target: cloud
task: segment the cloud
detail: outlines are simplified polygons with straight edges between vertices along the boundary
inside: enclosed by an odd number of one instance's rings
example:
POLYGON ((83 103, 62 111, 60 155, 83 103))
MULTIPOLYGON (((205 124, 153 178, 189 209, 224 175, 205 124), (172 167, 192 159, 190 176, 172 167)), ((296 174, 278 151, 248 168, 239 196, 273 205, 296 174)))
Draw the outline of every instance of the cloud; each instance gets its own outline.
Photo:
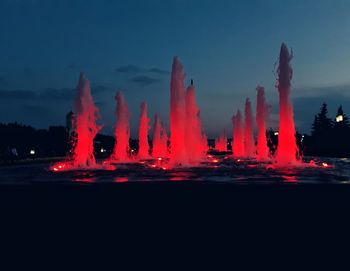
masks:
POLYGON ((298 97, 313 97, 326 96, 331 93, 333 95, 339 95, 350 96, 350 85, 343 85, 323 86, 295 88, 297 89, 293 90, 294 93, 293 96, 298 97))
POLYGON ((159 79, 158 79, 143 75, 138 75, 140 76, 136 76, 130 79, 130 82, 132 82, 142 86, 146 86, 154 84, 160 81, 159 79))
POLYGON ((152 68, 147 71, 161 75, 167 75, 171 73, 168 71, 157 68, 152 68))
MULTIPOLYGON (((12 89, 8 90, 0 90, 0 100, 28 100, 32 101, 39 100, 51 100, 55 101, 59 100, 64 101, 72 101, 76 94, 76 88, 48 88, 39 91, 31 90, 12 89)), ((115 89, 110 87, 102 85, 97 85, 90 88, 92 93, 93 94, 97 94, 105 92, 113 91, 115 89)))
POLYGON ((115 69, 116 72, 119 73, 130 74, 134 74, 139 73, 143 71, 143 69, 137 66, 133 65, 130 64, 130 65, 121 66, 115 69))
POLYGON ((115 69, 116 73, 131 74, 133 75, 143 73, 148 74, 146 73, 151 73, 159 75, 167 75, 171 73, 169 71, 154 67, 155 68, 143 68, 132 64, 128 64, 130 65, 121 66, 115 69))

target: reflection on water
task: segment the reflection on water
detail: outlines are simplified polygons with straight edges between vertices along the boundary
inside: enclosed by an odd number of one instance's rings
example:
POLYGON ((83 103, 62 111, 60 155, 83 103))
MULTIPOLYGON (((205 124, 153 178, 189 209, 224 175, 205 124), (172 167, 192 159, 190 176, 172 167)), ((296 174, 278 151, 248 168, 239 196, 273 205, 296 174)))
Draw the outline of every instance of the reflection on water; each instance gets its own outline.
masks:
POLYGON ((128 180, 129 182, 128 177, 117 177, 115 178, 114 178, 113 182, 117 183, 121 183, 128 182, 128 180))
POLYGON ((311 183, 333 183, 350 184, 350 159, 342 158, 338 159, 314 158, 308 158, 303 166, 299 166, 279 168, 269 162, 258 163, 254 160, 241 159, 233 159, 227 156, 214 156, 208 157, 208 160, 200 165, 191 167, 185 166, 181 168, 167 168, 165 162, 159 166, 157 161, 142 161, 142 163, 131 163, 123 165, 119 165, 117 169, 113 170, 88 170, 62 171, 49 171, 50 165, 44 164, 21 165, 0 167, 0 180, 1 184, 10 183, 55 182, 67 182, 72 181, 78 183, 119 183, 143 181, 202 181, 235 183, 240 184, 261 183, 265 184, 282 183, 290 184, 311 183), (153 167, 154 163, 158 166, 153 167))
POLYGON ((94 183, 98 180, 97 179, 96 177, 91 177, 87 178, 73 178, 72 181, 82 183, 94 183))
POLYGON ((296 176, 291 176, 285 175, 287 176, 282 176, 284 184, 285 183, 297 183, 297 181, 296 176))
POLYGON ((187 171, 181 172, 182 171, 178 172, 176 171, 174 172, 170 172, 169 180, 172 181, 181 181, 192 180, 194 176, 193 177, 193 173, 187 171))

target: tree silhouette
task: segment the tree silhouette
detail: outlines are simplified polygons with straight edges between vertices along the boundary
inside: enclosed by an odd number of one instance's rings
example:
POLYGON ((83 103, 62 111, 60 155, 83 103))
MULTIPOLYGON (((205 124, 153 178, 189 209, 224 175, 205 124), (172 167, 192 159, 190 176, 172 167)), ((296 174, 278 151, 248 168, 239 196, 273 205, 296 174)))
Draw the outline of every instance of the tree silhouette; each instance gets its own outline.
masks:
POLYGON ((316 137, 320 137, 329 136, 329 135, 332 131, 333 126, 334 124, 332 120, 328 117, 328 113, 327 104, 323 103, 321 107, 320 112, 315 117, 314 122, 312 126, 312 136, 316 137))

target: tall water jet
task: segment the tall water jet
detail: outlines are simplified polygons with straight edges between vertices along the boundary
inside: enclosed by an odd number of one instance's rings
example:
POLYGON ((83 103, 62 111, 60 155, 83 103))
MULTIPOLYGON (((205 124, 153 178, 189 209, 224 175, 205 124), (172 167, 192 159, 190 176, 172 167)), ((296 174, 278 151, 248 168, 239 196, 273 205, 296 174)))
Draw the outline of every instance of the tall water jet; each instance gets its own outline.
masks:
POLYGON ((122 92, 118 91, 115 97, 116 103, 116 116, 115 135, 116 141, 112 157, 112 160, 126 161, 129 160, 129 147, 130 129, 130 125, 129 123, 130 119, 130 115, 127 104, 123 95, 122 92))
POLYGON ((189 162, 198 162, 202 160, 205 156, 207 148, 207 144, 205 144, 205 140, 202 131, 202 126, 200 116, 200 111, 196 103, 195 96, 195 88, 193 84, 193 80, 191 80, 191 84, 188 87, 186 93, 186 119, 185 141, 188 154, 191 154, 189 158, 189 162))
POLYGON ((93 141, 96 135, 102 127, 97 125, 96 121, 99 117, 99 111, 95 104, 91 95, 90 83, 85 77, 83 73, 81 73, 79 78, 79 82, 77 88, 77 94, 74 101, 74 109, 76 117, 74 125, 76 134, 76 141, 74 146, 73 155, 73 167, 92 167, 96 165, 94 154, 94 150, 93 141))
POLYGON ((293 107, 290 99, 291 87, 291 82, 293 71, 290 62, 293 56, 292 51, 290 54, 286 45, 287 44, 282 43, 280 51, 279 60, 279 65, 277 70, 278 78, 278 87, 280 107, 279 126, 278 144, 277 149, 276 159, 278 163, 285 164, 295 163, 297 161, 296 157, 297 151, 295 132, 294 118, 293 113, 293 107))
POLYGON ((174 57, 172 68, 170 90, 170 132, 171 152, 170 157, 171 163, 177 165, 184 164, 188 163, 188 158, 186 150, 185 136, 186 118, 186 103, 184 81, 185 76, 182 65, 178 57, 174 57))
POLYGON ((153 137, 152 146, 153 144, 152 151, 152 156, 155 158, 163 158, 168 157, 169 153, 168 152, 168 145, 167 147, 168 139, 166 130, 161 121, 160 116, 159 114, 156 114, 155 117, 153 129, 153 137))
POLYGON ((149 123, 149 119, 147 116, 147 106, 146 102, 142 102, 140 108, 141 109, 139 127, 139 146, 138 157, 141 159, 145 159, 149 157, 149 148, 148 137, 149 123))
POLYGON ((226 131, 224 130, 220 133, 219 137, 215 139, 215 149, 218 151, 222 152, 226 152, 227 150, 227 140, 226 131))
POLYGON ((257 91, 257 95, 256 116, 256 121, 258 130, 257 139, 257 159, 260 160, 265 160, 268 158, 269 154, 269 150, 267 145, 266 132, 266 122, 268 115, 268 106, 266 102, 265 96, 265 92, 264 87, 259 86, 258 85, 256 89, 257 91))
POLYGON ((244 148, 244 134, 242 120, 242 116, 240 110, 237 110, 237 114, 232 117, 233 131, 233 140, 232 147, 233 155, 237 157, 241 157, 244 156, 245 153, 244 148))
POLYGON ((249 98, 246 99, 245 108, 245 113, 244 134, 244 148, 245 156, 247 157, 251 157, 255 156, 255 145, 253 132, 254 126, 254 119, 252 111, 251 103, 249 99, 249 98))

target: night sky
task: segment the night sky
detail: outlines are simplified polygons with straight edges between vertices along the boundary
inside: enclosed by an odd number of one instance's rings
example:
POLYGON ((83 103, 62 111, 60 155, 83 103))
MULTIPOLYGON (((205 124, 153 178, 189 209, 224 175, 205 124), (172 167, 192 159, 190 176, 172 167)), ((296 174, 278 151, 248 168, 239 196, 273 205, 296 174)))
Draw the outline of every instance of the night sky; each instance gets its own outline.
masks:
POLYGON ((342 103, 345 113, 350 113, 350 1, 340 0, 254 0, 248 1, 220 0, 179 0, 175 1, 149 0, 145 1, 79 0, 0 0, 0 122, 16 121, 39 128, 46 128, 50 125, 65 125, 65 115, 71 108, 80 71, 84 71, 91 83, 93 96, 101 112, 100 122, 105 125, 103 133, 112 133, 115 106, 114 97, 117 90, 123 90, 132 114, 132 137, 136 136, 139 114, 139 106, 142 101, 148 101, 150 118, 159 111, 164 121, 168 124, 170 73, 172 58, 176 55, 180 57, 187 75, 186 84, 193 78, 197 91, 197 100, 200 108, 205 130, 209 137, 216 136, 224 128, 231 132, 231 116, 239 108, 243 109, 245 97, 250 97, 255 107, 256 93, 255 89, 258 84, 265 87, 268 101, 272 105, 271 126, 276 127, 278 108, 278 93, 275 87, 274 66, 277 60, 281 43, 285 42, 293 48, 294 56, 292 63, 294 70, 292 94, 297 130, 309 133, 314 114, 318 112, 323 101, 328 102, 330 117, 335 117, 337 107, 342 103))

